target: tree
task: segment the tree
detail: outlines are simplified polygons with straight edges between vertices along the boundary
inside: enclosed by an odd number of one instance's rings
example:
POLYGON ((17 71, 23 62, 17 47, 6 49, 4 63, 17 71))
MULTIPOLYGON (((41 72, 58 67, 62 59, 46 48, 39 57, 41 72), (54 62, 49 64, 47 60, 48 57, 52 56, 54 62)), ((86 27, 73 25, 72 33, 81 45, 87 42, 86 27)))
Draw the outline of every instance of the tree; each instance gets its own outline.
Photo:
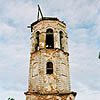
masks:
POLYGON ((100 59, 100 51, 99 54, 98 58, 100 59))
POLYGON ((16 100, 14 98, 10 98, 9 96, 8 100, 16 100))

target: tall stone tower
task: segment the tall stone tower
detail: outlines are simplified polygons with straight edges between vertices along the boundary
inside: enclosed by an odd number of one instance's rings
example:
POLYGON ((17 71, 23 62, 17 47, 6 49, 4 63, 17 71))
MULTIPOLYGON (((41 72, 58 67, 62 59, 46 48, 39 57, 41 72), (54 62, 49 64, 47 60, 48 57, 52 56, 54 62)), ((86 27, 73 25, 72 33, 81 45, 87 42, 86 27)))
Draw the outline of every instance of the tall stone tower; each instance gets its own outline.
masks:
POLYGON ((68 48, 68 44, 67 39, 68 39, 66 31, 66 24, 58 19, 57 18, 47 17, 41 17, 43 18, 39 19, 31 24, 31 30, 32 34, 31 39, 31 48, 30 57, 29 76, 29 83, 28 90, 29 91, 25 92, 26 96, 26 100, 74 100, 75 96, 76 96, 76 92, 72 92, 70 86, 70 79, 69 68, 69 64, 68 55, 69 57, 68 48))

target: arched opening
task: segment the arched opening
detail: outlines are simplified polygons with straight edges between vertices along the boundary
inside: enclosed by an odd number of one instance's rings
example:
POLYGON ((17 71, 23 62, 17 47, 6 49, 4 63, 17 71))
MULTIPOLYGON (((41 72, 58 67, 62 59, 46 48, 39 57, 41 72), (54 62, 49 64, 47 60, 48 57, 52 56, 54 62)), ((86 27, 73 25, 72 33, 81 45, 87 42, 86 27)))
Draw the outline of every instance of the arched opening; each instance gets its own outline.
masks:
POLYGON ((64 48, 63 45, 64 44, 63 41, 63 32, 62 31, 58 32, 60 33, 60 48, 63 49, 64 48))
POLYGON ((46 73, 47 74, 53 74, 53 63, 51 62, 47 62, 46 73))
POLYGON ((39 50, 39 32, 38 30, 35 34, 36 40, 35 46, 35 50, 39 50))
POLYGON ((49 49, 53 49, 54 47, 54 41, 53 30, 49 28, 48 30, 47 28, 46 35, 46 48, 49 49))

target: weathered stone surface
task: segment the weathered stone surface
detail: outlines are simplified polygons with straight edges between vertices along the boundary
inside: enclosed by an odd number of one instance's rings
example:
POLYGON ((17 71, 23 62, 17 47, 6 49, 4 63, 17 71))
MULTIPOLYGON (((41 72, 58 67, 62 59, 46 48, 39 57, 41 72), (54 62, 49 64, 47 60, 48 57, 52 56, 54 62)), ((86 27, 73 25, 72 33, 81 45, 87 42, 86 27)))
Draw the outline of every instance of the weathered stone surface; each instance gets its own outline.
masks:
POLYGON ((76 95, 76 94, 77 93, 73 92, 62 94, 55 94, 57 93, 53 94, 40 94, 32 92, 29 93, 28 91, 27 93, 24 94, 28 94, 27 95, 26 99, 27 98, 26 100, 74 100, 76 95))
POLYGON ((50 28, 53 29, 54 39, 54 48, 59 48, 60 50, 60 37, 59 32, 62 31, 63 33, 63 38, 64 36, 63 40, 64 52, 67 52, 68 49, 67 44, 68 46, 67 41, 67 37, 66 28, 65 24, 62 23, 58 21, 46 20, 42 20, 44 21, 41 21, 35 25, 33 26, 32 27, 33 31, 32 29, 33 32, 32 33, 31 42, 32 40, 31 45, 32 43, 31 48, 31 52, 34 52, 35 51, 34 47, 35 48, 36 41, 35 36, 35 34, 38 30, 40 32, 39 39, 40 43, 39 41, 39 48, 41 49, 42 48, 46 48, 46 43, 45 45, 46 41, 46 30, 50 28))
MULTIPOLYGON (((67 39, 68 39, 66 31, 66 26, 62 22, 55 20, 41 20, 36 24, 32 26, 31 25, 32 30, 31 45, 30 59, 29 74, 29 81, 28 92, 24 93, 26 94, 26 100, 74 100, 76 94, 75 92, 71 92, 70 83, 69 66, 68 55, 69 57, 68 50, 68 46, 67 39), (49 49, 47 47, 46 41, 52 42, 53 41, 46 40, 47 33, 47 29, 52 29, 53 31, 53 33, 54 47, 53 47, 49 49), (53 68, 53 73, 49 74, 47 72, 47 64, 48 62, 52 62, 53 68), (37 38, 36 34, 38 31, 39 35, 37 38), (60 31, 62 33, 62 37, 60 33, 60 31)), ((47 34, 52 34, 50 33, 49 33, 47 34)))
POLYGON ((30 82, 31 86, 30 86, 32 90, 35 90, 40 91, 45 93, 46 92, 54 92, 54 93, 58 91, 61 92, 70 91, 70 86, 69 81, 70 81, 69 77, 69 73, 68 58, 68 53, 64 53, 64 52, 58 49, 44 49, 40 50, 30 55, 32 56, 31 59, 30 65, 31 74, 30 72, 31 77, 30 82), (51 62, 53 63, 53 67, 54 71, 53 74, 46 74, 46 66, 47 62, 51 62), (40 90, 37 88, 40 83, 43 85, 41 87, 40 85, 40 90), (44 79, 40 80, 38 79, 41 79, 41 77, 44 79), (58 83, 60 84, 57 84, 58 83))

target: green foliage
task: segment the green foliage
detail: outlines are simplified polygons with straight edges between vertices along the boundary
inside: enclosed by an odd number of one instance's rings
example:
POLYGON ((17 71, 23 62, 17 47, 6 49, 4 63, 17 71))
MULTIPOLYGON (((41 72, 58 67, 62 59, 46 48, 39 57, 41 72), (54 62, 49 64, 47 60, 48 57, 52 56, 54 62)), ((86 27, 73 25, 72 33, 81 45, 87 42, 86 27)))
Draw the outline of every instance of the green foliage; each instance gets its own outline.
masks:
POLYGON ((10 98, 9 96, 8 100, 16 100, 14 98, 10 98))
POLYGON ((98 58, 100 59, 100 51, 99 54, 98 58))

